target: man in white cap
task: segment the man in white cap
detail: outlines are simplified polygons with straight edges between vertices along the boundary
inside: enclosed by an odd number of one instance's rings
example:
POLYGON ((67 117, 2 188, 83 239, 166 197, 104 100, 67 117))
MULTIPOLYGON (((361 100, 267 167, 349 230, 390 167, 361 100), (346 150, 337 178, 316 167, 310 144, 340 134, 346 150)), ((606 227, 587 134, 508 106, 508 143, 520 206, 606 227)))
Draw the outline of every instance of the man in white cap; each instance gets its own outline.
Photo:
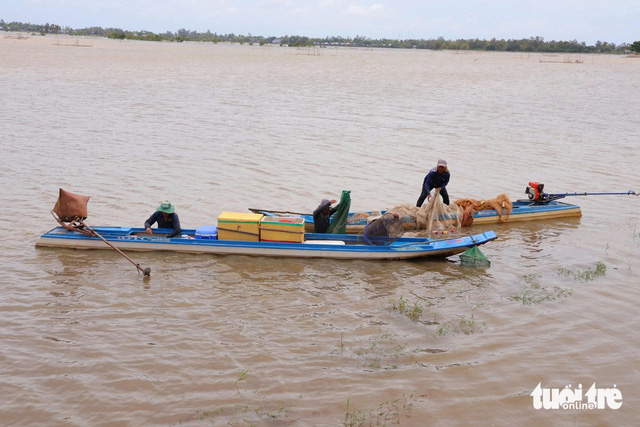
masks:
POLYGON ((158 222, 158 228, 168 228, 174 230, 166 237, 171 238, 180 234, 181 230, 180 221, 173 205, 168 200, 164 200, 153 214, 145 221, 144 226, 147 234, 153 234, 151 227, 154 223, 158 222))
POLYGON ((424 180, 421 194, 417 202, 416 206, 421 207, 426 198, 429 202, 431 199, 431 189, 436 189, 435 194, 441 194, 444 204, 449 205, 449 196, 446 187, 450 178, 450 174, 445 160, 440 159, 437 163, 437 166, 429 171, 424 180))

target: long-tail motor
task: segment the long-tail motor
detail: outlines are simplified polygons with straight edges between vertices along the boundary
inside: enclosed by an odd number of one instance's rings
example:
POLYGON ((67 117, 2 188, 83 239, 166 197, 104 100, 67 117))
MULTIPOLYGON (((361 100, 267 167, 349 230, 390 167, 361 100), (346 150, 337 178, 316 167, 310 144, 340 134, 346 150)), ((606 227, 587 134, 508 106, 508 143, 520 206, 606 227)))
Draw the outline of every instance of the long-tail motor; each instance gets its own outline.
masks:
POLYGON ((569 196, 605 195, 640 195, 634 191, 630 190, 626 192, 608 192, 590 193, 586 192, 580 193, 564 193, 550 194, 544 192, 544 184, 531 181, 525 190, 525 193, 532 202, 543 204, 569 196))

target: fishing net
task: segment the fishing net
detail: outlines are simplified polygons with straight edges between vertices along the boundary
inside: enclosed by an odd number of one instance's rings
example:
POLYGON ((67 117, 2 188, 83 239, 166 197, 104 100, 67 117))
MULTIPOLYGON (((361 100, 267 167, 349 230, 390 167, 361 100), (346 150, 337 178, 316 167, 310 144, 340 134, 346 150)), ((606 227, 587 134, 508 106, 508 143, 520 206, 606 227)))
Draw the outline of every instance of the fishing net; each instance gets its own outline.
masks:
POLYGON ((346 234, 346 227, 348 219, 351 200, 350 197, 350 191, 343 190, 341 196, 339 204, 338 209, 334 215, 332 216, 331 223, 327 229, 327 233, 336 234, 346 234))
POLYGON ((477 246, 474 246, 460 255, 461 265, 470 266, 486 266, 490 265, 490 262, 477 246))
POLYGON ((470 226, 473 222, 473 216, 476 211, 485 210, 495 210, 498 214, 500 222, 507 222, 513 208, 513 205, 507 194, 499 194, 496 198, 482 201, 467 198, 456 200, 454 203, 459 206, 463 210, 462 221, 462 226, 470 226))
POLYGON ((90 196, 84 196, 68 192, 60 188, 59 191, 59 197, 53 209, 53 211, 62 222, 72 222, 75 218, 79 218, 82 220, 86 219, 88 215, 87 210, 87 206, 90 196))
POLYGON ((387 212, 379 218, 374 220, 367 225, 362 233, 364 241, 369 245, 378 245, 380 246, 389 245, 404 235, 404 228, 398 214, 391 213, 387 212))
POLYGON ((428 203, 419 208, 408 204, 396 206, 388 211, 389 212, 398 214, 399 218, 405 229, 426 229, 429 233, 437 231, 440 232, 449 230, 453 228, 457 228, 461 226, 462 211, 456 204, 448 205, 444 204, 441 197, 438 195, 431 198, 428 203))

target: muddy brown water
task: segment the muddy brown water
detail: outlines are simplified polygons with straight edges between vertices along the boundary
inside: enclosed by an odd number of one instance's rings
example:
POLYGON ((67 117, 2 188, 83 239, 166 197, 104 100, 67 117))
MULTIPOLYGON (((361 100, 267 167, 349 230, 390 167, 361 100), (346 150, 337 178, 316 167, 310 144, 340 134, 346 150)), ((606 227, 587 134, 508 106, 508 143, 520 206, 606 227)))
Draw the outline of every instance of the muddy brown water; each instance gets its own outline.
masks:
POLYGON ((529 180, 544 182, 548 192, 638 191, 638 118, 640 114, 640 63, 620 56, 581 55, 581 63, 545 62, 541 54, 342 49, 301 49, 272 46, 154 43, 25 35, 26 39, 0 38, 0 128, 2 199, 2 289, 0 303, 0 422, 4 425, 383 425, 542 425, 632 425, 640 418, 638 286, 640 243, 640 198, 628 196, 572 197, 582 208, 582 218, 474 227, 464 232, 494 229, 500 238, 480 248, 491 261, 490 268, 463 268, 457 256, 442 260, 375 262, 139 253, 129 254, 153 275, 146 280, 116 252, 35 249, 38 235, 56 226, 50 214, 60 188, 90 196, 88 224, 140 226, 163 198, 172 200, 185 228, 215 223, 218 213, 256 208, 310 211, 324 198, 339 198, 341 190, 351 190, 352 210, 382 209, 416 201, 424 175, 441 157, 450 162, 450 197, 492 198, 501 193, 520 199, 529 180), (539 383, 545 388, 616 387, 623 395, 620 409, 534 410, 531 394, 539 383))

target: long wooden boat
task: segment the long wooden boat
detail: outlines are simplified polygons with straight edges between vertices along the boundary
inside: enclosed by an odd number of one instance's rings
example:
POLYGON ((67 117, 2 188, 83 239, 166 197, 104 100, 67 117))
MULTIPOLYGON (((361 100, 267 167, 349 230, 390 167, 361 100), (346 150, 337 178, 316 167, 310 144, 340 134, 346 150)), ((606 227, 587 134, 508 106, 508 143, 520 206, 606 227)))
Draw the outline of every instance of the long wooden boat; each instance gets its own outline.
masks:
MULTIPOLYGON (((507 219, 506 223, 521 221, 552 219, 571 217, 578 217, 582 216, 580 206, 572 204, 555 201, 544 203, 538 203, 527 200, 518 200, 513 203, 513 209, 510 215, 506 217, 507 212, 505 209, 502 216, 507 219)), ((255 209, 250 209, 253 213, 259 213, 269 216, 286 216, 301 217, 305 219, 305 228, 307 232, 314 232, 313 216, 311 214, 255 209)), ((473 224, 496 224, 501 223, 497 210, 481 210, 474 213, 474 217, 473 224)), ((358 217, 355 213, 350 213, 347 222, 346 233, 351 234, 357 234, 363 231, 368 222, 367 218, 358 217)), ((371 214, 371 212, 366 212, 366 214, 371 214)), ((383 209, 382 214, 386 213, 383 209)))
MULTIPOLYGON (((307 233, 303 243, 268 242, 260 241, 224 240, 196 238, 196 229, 183 229, 181 238, 167 238, 165 234, 171 231, 160 229, 153 235, 146 234, 144 228, 120 227, 94 227, 93 229, 107 241, 119 249, 126 251, 165 251, 187 253, 201 253, 221 255, 244 255, 309 258, 360 259, 374 260, 385 259, 403 259, 427 257, 446 257, 460 253, 472 247, 481 245, 497 238, 493 230, 480 234, 455 237, 440 240, 436 239, 402 237, 388 246, 371 246, 364 243, 362 236, 352 235, 323 234, 307 233)), ((73 249, 110 249, 100 238, 84 235, 59 226, 39 236, 36 247, 75 248, 73 249)))
MULTIPOLYGON (((580 206, 563 202, 553 201, 546 203, 538 203, 527 200, 518 200, 513 203, 513 209, 506 222, 540 220, 574 217, 582 217, 580 206)), ((497 211, 493 210, 481 210, 474 213, 474 224, 484 224, 501 223, 497 211)), ((505 209, 502 217, 508 213, 505 209)))

